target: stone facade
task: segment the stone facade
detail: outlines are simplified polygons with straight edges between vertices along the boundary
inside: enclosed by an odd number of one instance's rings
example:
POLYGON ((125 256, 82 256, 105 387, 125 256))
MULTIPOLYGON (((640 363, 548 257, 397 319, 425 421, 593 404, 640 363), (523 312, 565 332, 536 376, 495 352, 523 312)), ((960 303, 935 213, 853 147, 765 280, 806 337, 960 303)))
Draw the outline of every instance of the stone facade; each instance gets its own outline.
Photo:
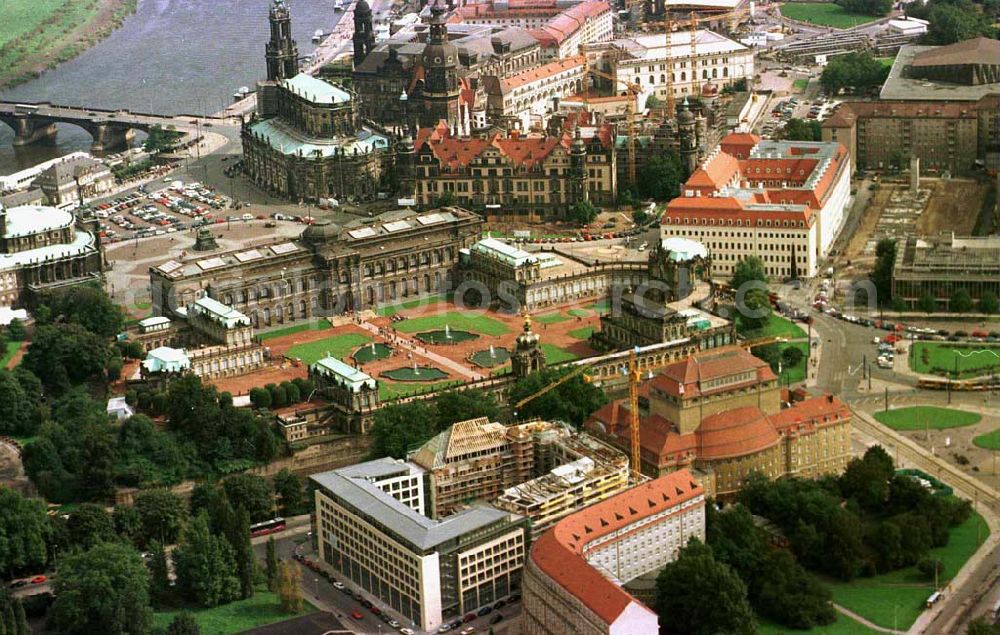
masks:
POLYGON ((449 208, 423 214, 406 210, 386 213, 373 219, 353 221, 341 226, 322 221, 308 227, 297 241, 280 242, 206 256, 193 254, 182 260, 171 260, 149 269, 155 315, 174 316, 178 307, 187 305, 206 295, 245 313, 257 329, 379 306, 411 297, 447 292, 451 287, 460 249, 471 246, 480 234, 483 221, 479 216, 460 208, 449 208))

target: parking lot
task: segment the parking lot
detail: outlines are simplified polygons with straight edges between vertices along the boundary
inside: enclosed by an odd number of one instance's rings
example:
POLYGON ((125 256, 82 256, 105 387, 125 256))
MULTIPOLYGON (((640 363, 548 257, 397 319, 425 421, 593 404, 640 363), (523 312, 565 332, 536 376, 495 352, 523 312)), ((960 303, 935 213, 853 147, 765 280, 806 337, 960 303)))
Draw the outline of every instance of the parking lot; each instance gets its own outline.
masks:
POLYGON ((771 118, 765 121, 761 128, 762 135, 766 137, 780 136, 780 132, 792 118, 821 121, 829 117, 833 110, 840 102, 836 100, 831 100, 821 97, 811 100, 804 99, 797 96, 793 96, 775 102, 771 110, 771 118))

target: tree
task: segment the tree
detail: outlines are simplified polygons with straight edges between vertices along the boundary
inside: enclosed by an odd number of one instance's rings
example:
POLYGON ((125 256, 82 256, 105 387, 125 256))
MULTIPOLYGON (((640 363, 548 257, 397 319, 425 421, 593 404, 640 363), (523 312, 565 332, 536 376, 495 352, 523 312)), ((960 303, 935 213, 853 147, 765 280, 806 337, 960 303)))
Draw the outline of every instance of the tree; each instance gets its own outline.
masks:
POLYGON ((153 600, 156 604, 162 604, 170 593, 169 574, 166 550, 163 544, 158 541, 152 541, 149 547, 150 557, 148 566, 150 579, 150 593, 153 600))
POLYGON ((772 312, 770 300, 767 291, 761 288, 752 288, 743 294, 741 303, 739 293, 737 293, 737 309, 738 313, 737 322, 738 331, 742 333, 760 331, 766 328, 772 312))
POLYGON ((124 310, 113 302, 101 286, 96 284, 75 285, 49 294, 45 297, 45 302, 51 309, 55 317, 59 317, 68 322, 78 324, 89 332, 104 338, 112 338, 122 331, 124 326, 124 310))
POLYGON ((240 584, 240 594, 242 598, 252 597, 254 593, 254 581, 256 570, 256 561, 250 538, 250 517, 246 509, 240 507, 236 511, 231 524, 226 534, 227 539, 232 547, 237 567, 237 574, 240 584))
POLYGON ((249 474, 238 474, 229 477, 222 483, 227 498, 235 511, 241 508, 247 510, 253 522, 260 522, 274 517, 274 508, 273 493, 265 478, 249 474))
POLYGON ((1000 309, 1000 301, 998 301, 997 295, 989 291, 985 291, 980 295, 979 306, 979 311, 988 314, 996 314, 1000 309))
POLYGON ((134 548, 123 543, 110 542, 98 544, 87 551, 67 554, 60 562, 59 576, 55 580, 55 601, 52 607, 48 628, 57 633, 86 635, 97 633, 128 635, 149 632, 152 626, 152 612, 149 605, 148 589, 149 581, 145 566, 134 548))
POLYGON ((848 12, 881 17, 886 15, 892 8, 892 0, 837 0, 837 4, 841 6, 848 12))
POLYGON ((638 188, 643 197, 661 201, 668 201, 680 195, 680 186, 688 176, 678 157, 674 153, 651 158, 638 174, 638 188))
POLYGON ((930 12, 928 30, 924 40, 929 44, 946 45, 983 36, 993 38, 997 35, 988 20, 978 9, 975 4, 966 0, 961 0, 950 2, 935 2, 930 12))
POLYGON ((754 599, 753 603, 759 613, 790 628, 805 629, 833 623, 836 619, 836 612, 831 602, 831 592, 813 576, 807 573, 795 560, 787 550, 768 550, 763 564, 756 577, 757 588, 753 590, 754 599))
POLYGON ((106 512, 102 506, 90 503, 84 503, 71 513, 66 523, 69 542, 86 550, 99 543, 116 539, 114 524, 111 515, 106 512))
POLYGON ((9 341, 18 342, 23 341, 27 336, 26 330, 22 322, 18 318, 13 318, 6 328, 5 333, 9 341))
POLYGON ((457 200, 455 194, 450 191, 444 191, 441 195, 437 197, 436 203, 436 207, 449 207, 453 206, 457 204, 457 200))
POLYGON ((184 500, 178 495, 166 489, 158 489, 141 492, 135 497, 135 507, 138 512, 141 525, 140 544, 146 544, 155 538, 164 544, 171 544, 177 540, 187 516, 187 510, 184 500))
POLYGON ((137 509, 130 505, 118 505, 114 507, 112 514, 113 522, 116 533, 122 538, 135 544, 142 531, 142 522, 141 517, 137 509))
POLYGON ((818 120, 814 120, 791 118, 781 132, 781 138, 788 140, 801 141, 821 141, 821 124, 818 120))
MULTIPOLYGON (((593 413, 608 401, 607 396, 600 388, 584 381, 580 375, 566 381, 548 392, 529 401, 516 413, 518 418, 523 420, 538 417, 564 421, 578 427, 593 413)), ((571 370, 563 368, 547 368, 541 371, 533 373, 517 381, 512 387, 508 401, 513 404, 536 393, 555 382, 571 370)))
POLYGON ((950 299, 950 308, 952 312, 961 313, 965 313, 971 311, 973 304, 972 299, 968 291, 964 288, 960 288, 953 293, 950 299))
POLYGON ((182 612, 174 617, 168 626, 166 635, 200 635, 201 631, 199 626, 193 615, 187 612, 182 612))
POLYGON ((269 590, 274 591, 276 590, 278 574, 278 563, 276 553, 276 547, 273 535, 268 538, 266 545, 266 556, 265 561, 267 584, 269 590))
POLYGON ((15 598, 12 603, 14 608, 15 623, 16 627, 14 630, 17 635, 31 635, 32 632, 27 620, 25 611, 22 600, 19 598, 15 598))
POLYGON ((147 138, 143 145, 144 149, 151 154, 156 154, 162 151, 168 151, 172 149, 177 141, 183 134, 173 130, 167 130, 158 124, 154 124, 149 128, 147 138))
POLYGON ((885 66, 868 51, 862 51, 845 54, 831 59, 821 74, 820 83, 829 95, 837 95, 840 91, 845 89, 856 94, 860 94, 878 87, 883 83, 888 75, 889 67, 885 66))
POLYGON ((763 289, 768 284, 769 280, 763 260, 756 256, 747 256, 738 262, 734 268, 730 283, 731 288, 738 292, 745 286, 759 286, 763 289))
POLYGON ((417 401, 403 404, 394 404, 383 407, 376 411, 372 428, 370 433, 373 441, 371 451, 372 457, 377 458, 381 457, 404 458, 408 450, 425 442, 436 432, 436 415, 432 406, 424 402, 417 401))
POLYGON ((460 391, 448 391, 435 398, 434 403, 437 413, 437 429, 442 430, 454 423, 480 417, 484 417, 492 421, 500 420, 501 408, 492 394, 476 389, 460 391))
POLYGON ((271 387, 270 392, 272 404, 275 408, 281 408, 288 404, 287 394, 283 385, 276 385, 271 387))
POLYGON ((678 559, 668 565, 656 576, 655 609, 659 616, 661 633, 673 634, 712 635, 720 633, 749 635, 756 632, 756 619, 747 599, 747 587, 731 567, 716 560, 711 549, 693 537, 681 550, 678 559), (705 598, 713 598, 710 603, 705 598))
POLYGON ((268 390, 257 387, 250 390, 250 399, 252 404, 257 408, 265 409, 270 407, 272 402, 271 398, 271 394, 268 390))
MULTIPOLYGON (((41 391, 33 393, 27 392, 16 371, 12 372, 5 369, 0 369, 0 404, 4 404, 0 411, 0 434, 17 435, 29 435, 35 432, 39 423, 37 415, 38 399, 41 395, 41 391)), ((23 374, 31 374, 24 369, 23 374)))
POLYGON ((799 348, 795 346, 788 346, 782 350, 781 355, 784 368, 788 368, 796 366, 801 362, 805 355, 805 353, 799 348))
POLYGON ((104 369, 110 356, 110 347, 103 337, 87 330, 78 324, 62 323, 49 326, 41 326, 36 328, 34 337, 22 361, 23 366, 32 372, 48 387, 58 392, 65 391, 71 384, 78 384, 103 375, 104 369))
POLYGON ((868 449, 861 459, 855 458, 850 461, 839 480, 839 484, 841 491, 846 498, 854 498, 864 510, 876 511, 888 503, 890 484, 894 474, 894 466, 892 460, 881 446, 875 445, 868 449))
POLYGON ((878 304, 883 306, 887 304, 892 296, 892 274, 895 262, 896 248, 896 240, 889 238, 878 240, 876 247, 876 262, 869 279, 876 288, 878 304))
POLYGON ((112 357, 108 362, 106 371, 107 373, 107 377, 110 382, 114 382, 120 379, 123 366, 123 362, 121 358, 117 357, 112 357))
POLYGON ((290 382, 285 381, 281 384, 285 392, 287 398, 287 402, 290 404, 298 403, 302 398, 298 386, 290 382))
POLYGON ((209 607, 227 603, 240 596, 240 583, 235 573, 236 565, 232 549, 226 539, 220 536, 213 536, 210 532, 207 514, 202 513, 189 523, 185 530, 181 543, 173 552, 174 565, 178 588, 187 599, 202 606, 209 607))
POLYGON ((287 516, 297 514, 302 512, 305 502, 303 486, 300 478, 286 468, 282 470, 274 476, 273 482, 274 490, 281 502, 282 514, 287 516))
POLYGON ((967 627, 966 635, 1000 635, 1000 627, 990 622, 988 618, 984 616, 980 616, 971 620, 967 627))
POLYGON ((945 569, 944 565, 940 560, 934 559, 922 559, 917 564, 917 569, 926 579, 936 580, 943 576, 945 569))
POLYGON ((917 308, 926 313, 934 313, 937 309, 937 301, 934 295, 928 291, 924 291, 918 299, 917 308))
POLYGON ((300 584, 301 576, 299 569, 290 565, 283 561, 279 566, 277 581, 277 587, 275 591, 279 598, 283 611, 292 614, 301 612, 303 607, 303 601, 300 584))
POLYGON ((0 542, 0 578, 9 579, 17 571, 40 568, 47 563, 47 543, 51 530, 47 517, 45 504, 41 499, 25 498, 18 492, 9 488, 0 488, 0 534, 3 538, 0 542))
POLYGON ((566 218, 582 226, 590 224, 599 215, 599 209, 587 200, 581 200, 570 207, 566 218))

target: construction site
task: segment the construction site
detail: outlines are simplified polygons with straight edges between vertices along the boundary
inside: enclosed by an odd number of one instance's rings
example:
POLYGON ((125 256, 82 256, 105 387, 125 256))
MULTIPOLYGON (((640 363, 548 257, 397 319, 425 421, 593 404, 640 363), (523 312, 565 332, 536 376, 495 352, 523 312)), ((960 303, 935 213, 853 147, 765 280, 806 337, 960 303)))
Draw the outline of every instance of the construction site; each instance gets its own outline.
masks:
POLYGON ((911 235, 922 237, 936 236, 942 232, 952 232, 960 236, 984 235, 993 229, 993 216, 983 210, 991 184, 973 179, 920 178, 918 187, 914 189, 913 184, 902 179, 883 179, 870 183, 871 197, 862 213, 858 227, 843 253, 843 260, 853 266, 868 269, 874 261, 876 247, 879 241, 887 238, 901 240, 911 235))

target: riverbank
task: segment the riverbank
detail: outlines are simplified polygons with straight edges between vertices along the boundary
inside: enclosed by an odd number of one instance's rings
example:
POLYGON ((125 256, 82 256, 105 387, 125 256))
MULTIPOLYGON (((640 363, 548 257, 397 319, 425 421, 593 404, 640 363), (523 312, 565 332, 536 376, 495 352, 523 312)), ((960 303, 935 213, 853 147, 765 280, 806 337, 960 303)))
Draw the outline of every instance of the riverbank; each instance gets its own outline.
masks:
POLYGON ((88 48, 99 42, 121 25, 125 18, 135 12, 137 0, 3 0, 0 18, 0 91, 39 77, 47 70, 74 58, 88 48))

